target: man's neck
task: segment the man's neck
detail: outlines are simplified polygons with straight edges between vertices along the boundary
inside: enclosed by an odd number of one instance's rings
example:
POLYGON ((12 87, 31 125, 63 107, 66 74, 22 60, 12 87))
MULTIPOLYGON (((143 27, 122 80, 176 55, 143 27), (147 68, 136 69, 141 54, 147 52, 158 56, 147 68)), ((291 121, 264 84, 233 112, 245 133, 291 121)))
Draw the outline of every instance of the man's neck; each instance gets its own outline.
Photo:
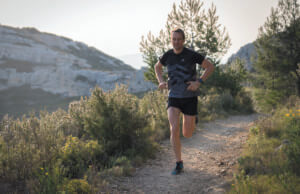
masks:
POLYGON ((175 54, 179 54, 183 51, 184 47, 183 46, 180 50, 176 50, 175 47, 173 50, 175 54))

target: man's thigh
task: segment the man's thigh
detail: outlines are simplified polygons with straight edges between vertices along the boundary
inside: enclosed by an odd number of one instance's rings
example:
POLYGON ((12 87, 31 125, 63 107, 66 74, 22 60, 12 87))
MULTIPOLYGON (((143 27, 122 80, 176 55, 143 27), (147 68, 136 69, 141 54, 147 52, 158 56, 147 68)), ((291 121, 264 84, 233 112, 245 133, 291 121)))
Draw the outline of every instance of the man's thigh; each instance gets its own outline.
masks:
POLYGON ((171 127, 175 129, 179 128, 177 129, 179 129, 180 117, 181 110, 180 109, 176 107, 170 106, 169 108, 168 106, 167 113, 168 111, 168 116, 170 127, 171 127))
POLYGON ((187 98, 184 102, 184 106, 182 113, 183 111, 183 124, 182 128, 184 136, 189 137, 191 136, 194 130, 196 125, 195 122, 197 114, 197 107, 198 101, 197 97, 193 97, 191 98, 187 98))
POLYGON ((189 134, 193 132, 195 128, 196 124, 195 125, 196 116, 198 115, 190 115, 184 114, 183 117, 183 125, 182 127, 184 135, 185 133, 189 134))

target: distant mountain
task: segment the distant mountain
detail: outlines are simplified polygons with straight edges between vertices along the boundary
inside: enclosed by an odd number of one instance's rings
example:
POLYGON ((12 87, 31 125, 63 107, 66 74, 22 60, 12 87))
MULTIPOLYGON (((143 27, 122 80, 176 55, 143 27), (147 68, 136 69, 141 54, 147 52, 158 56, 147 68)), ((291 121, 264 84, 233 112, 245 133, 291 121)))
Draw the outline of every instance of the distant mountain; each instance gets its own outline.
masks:
POLYGON ((229 64, 237 58, 239 58, 245 61, 245 67, 248 71, 252 71, 253 69, 251 58, 252 57, 256 58, 257 56, 254 45, 254 42, 253 42, 245 45, 240 48, 237 53, 233 54, 228 58, 227 63, 228 64, 229 64))
POLYGON ((68 102, 66 99, 77 99, 81 96, 85 96, 90 95, 90 90, 97 85, 105 91, 113 89, 115 84, 128 84, 128 91, 132 93, 141 93, 157 87, 150 82, 144 80, 143 73, 145 69, 136 70, 131 66, 116 58, 108 55, 97 49, 80 42, 64 37, 44 32, 41 32, 34 28, 25 27, 23 28, 16 28, 4 25, 0 25, 0 116, 5 113, 18 112, 18 109, 14 106, 23 106, 27 110, 40 103, 39 110, 46 102, 53 107, 63 101, 68 102))

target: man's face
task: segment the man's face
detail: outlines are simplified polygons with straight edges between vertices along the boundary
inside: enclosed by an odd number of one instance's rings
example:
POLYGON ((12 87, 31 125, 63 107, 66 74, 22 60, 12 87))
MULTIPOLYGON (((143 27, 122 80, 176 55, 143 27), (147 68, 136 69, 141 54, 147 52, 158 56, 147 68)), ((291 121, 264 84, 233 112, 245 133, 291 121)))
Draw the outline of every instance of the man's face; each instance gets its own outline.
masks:
POLYGON ((174 49, 179 50, 184 46, 184 42, 182 34, 178 32, 173 32, 172 35, 172 44, 174 49))

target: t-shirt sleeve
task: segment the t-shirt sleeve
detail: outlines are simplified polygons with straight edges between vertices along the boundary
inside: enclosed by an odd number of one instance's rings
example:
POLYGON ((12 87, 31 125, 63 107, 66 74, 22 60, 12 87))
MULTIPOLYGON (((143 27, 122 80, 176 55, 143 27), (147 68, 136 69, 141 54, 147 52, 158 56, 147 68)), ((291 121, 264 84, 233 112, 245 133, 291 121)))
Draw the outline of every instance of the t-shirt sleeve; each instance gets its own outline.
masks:
POLYGON ((166 66, 167 54, 167 52, 164 53, 164 54, 159 57, 159 59, 160 63, 164 66, 166 66))
POLYGON ((197 52, 195 52, 194 59, 195 61, 194 62, 199 64, 200 65, 201 65, 205 58, 203 55, 197 52))

